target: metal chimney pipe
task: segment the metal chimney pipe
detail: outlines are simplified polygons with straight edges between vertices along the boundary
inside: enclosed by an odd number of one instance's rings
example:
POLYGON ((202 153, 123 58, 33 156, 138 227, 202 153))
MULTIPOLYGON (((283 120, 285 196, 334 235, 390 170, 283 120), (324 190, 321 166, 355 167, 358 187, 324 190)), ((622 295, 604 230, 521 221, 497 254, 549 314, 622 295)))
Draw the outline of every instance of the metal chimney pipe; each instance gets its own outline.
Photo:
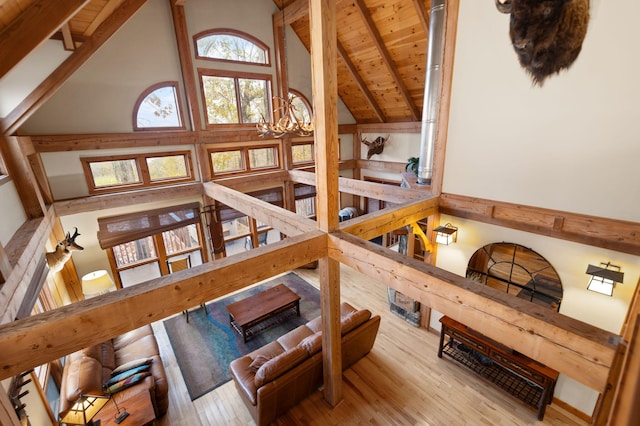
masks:
POLYGON ((442 65, 444 53, 445 19, 445 0, 431 0, 430 19, 427 59, 424 98, 422 118, 420 149, 418 168, 418 184, 430 184, 433 173, 434 151, 441 93, 442 89, 442 65))

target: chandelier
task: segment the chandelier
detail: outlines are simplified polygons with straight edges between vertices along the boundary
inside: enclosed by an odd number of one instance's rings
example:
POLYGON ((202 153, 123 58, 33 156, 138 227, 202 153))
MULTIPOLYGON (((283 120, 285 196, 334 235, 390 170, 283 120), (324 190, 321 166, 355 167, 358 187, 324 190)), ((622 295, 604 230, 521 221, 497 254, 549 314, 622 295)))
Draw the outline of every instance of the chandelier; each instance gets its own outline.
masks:
MULTIPOLYGON (((274 96, 273 99, 282 105, 278 108, 280 112, 278 121, 272 122, 267 122, 263 114, 257 123, 257 130, 261 138, 270 135, 276 138, 280 138, 286 135, 308 136, 312 136, 314 131, 312 121, 312 117, 309 118, 310 122, 304 122, 303 114, 299 114, 294 104, 297 97, 289 91, 287 99, 279 96, 274 96)), ((286 43, 286 35, 284 5, 284 1, 282 1, 280 6, 278 6, 282 17, 282 25, 283 41, 282 45, 284 61, 286 81, 288 82, 288 67, 286 43)), ((313 114, 310 110, 308 114, 313 114)))
POLYGON ((279 138, 286 135, 309 136, 313 135, 313 126, 312 122, 305 122, 297 117, 297 110, 293 103, 296 99, 295 95, 289 94, 288 100, 278 96, 274 96, 274 100, 278 100, 282 105, 280 108, 281 113, 279 119, 273 123, 267 122, 262 114, 256 126, 261 138, 270 135, 279 138))

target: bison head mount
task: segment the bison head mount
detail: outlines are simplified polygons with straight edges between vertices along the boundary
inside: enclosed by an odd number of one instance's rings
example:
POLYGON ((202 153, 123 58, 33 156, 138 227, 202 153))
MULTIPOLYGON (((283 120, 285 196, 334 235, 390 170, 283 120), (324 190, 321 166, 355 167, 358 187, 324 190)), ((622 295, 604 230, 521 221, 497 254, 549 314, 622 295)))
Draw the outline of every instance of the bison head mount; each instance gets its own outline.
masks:
POLYGON ((365 138, 360 137, 361 142, 368 147, 367 156, 368 161, 373 155, 378 154, 382 154, 384 149, 385 144, 389 139, 390 135, 386 135, 388 136, 385 138, 378 136, 373 142, 369 141, 365 138))
POLYGON ((589 0, 495 0, 496 6, 499 11, 510 15, 509 35, 521 66, 530 74, 534 85, 541 86, 547 77, 570 67, 580 53, 583 41, 586 35, 589 18, 589 0))

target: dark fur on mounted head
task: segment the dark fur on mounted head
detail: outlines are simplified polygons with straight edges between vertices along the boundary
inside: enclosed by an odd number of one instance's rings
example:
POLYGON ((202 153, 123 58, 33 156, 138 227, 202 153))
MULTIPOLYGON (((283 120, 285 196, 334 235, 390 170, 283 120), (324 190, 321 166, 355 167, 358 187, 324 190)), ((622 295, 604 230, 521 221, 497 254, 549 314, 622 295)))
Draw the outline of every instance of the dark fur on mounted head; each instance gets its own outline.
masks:
POLYGON ((579 55, 587 30, 589 18, 589 0, 507 0, 503 2, 495 0, 496 6, 500 12, 510 14, 510 26, 509 35, 521 65, 530 74, 534 84, 541 86, 547 77, 570 67, 579 55))

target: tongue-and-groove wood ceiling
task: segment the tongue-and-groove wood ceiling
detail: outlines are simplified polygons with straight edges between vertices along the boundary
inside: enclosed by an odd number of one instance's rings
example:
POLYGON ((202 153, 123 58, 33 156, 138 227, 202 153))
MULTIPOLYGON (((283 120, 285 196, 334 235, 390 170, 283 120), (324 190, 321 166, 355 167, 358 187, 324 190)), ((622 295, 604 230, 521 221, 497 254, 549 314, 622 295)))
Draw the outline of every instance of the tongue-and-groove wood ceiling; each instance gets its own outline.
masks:
MULTIPOLYGON (((430 0, 336 0, 336 20, 338 47, 338 94, 358 123, 420 121, 424 87, 430 0)), ((71 49, 88 40, 105 20, 122 6, 128 0, 66 0, 62 3, 49 0, 0 0, 0 47, 5 65, 0 65, 0 78, 43 40, 50 37, 59 40, 71 49), (72 18, 65 22, 62 17, 67 16, 60 9, 72 10, 72 18), (22 39, 17 50, 10 40, 22 39), (54 27, 50 22, 60 20, 54 27)), ((288 22, 306 47, 310 48, 308 9, 308 0, 272 0, 280 8, 285 7, 288 22)), ((189 0, 170 0, 185 5, 189 0)))

